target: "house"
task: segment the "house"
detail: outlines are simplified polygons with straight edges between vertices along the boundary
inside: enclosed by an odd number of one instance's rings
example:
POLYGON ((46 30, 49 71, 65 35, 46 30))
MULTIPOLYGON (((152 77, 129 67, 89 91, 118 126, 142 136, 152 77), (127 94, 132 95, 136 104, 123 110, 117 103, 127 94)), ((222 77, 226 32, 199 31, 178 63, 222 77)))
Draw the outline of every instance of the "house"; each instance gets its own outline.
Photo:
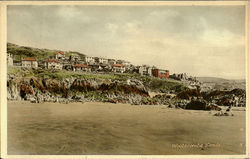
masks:
POLYGON ((188 77, 186 73, 181 73, 179 74, 174 74, 170 75, 170 78, 172 78, 176 80, 188 80, 188 77))
POLYGON ((69 60, 70 61, 75 61, 75 62, 80 60, 80 56, 78 55, 70 55, 69 60))
POLYGON ((169 78, 169 71, 168 70, 158 69, 153 69, 152 71, 152 75, 156 77, 163 78, 169 78))
POLYGON ((116 60, 114 59, 108 59, 108 64, 112 66, 112 65, 116 64, 116 60))
POLYGON ((65 59, 65 53, 62 51, 56 51, 56 58, 57 60, 61 60, 65 59))
POLYGON ((148 76, 152 76, 152 67, 145 65, 141 66, 139 68, 139 74, 148 76))
POLYGON ((113 64, 112 67, 112 71, 118 73, 124 73, 125 71, 126 70, 124 65, 118 64, 113 64))
POLYGON ((45 68, 50 69, 55 69, 62 70, 63 65, 61 63, 60 64, 58 60, 52 59, 48 59, 50 60, 46 60, 45 63, 45 68))
POLYGON ((45 68, 45 61, 43 60, 38 60, 38 67, 41 68, 45 68))
POLYGON ((89 69, 88 65, 80 64, 76 64, 78 65, 72 65, 72 68, 74 72, 89 72, 90 71, 90 67, 89 69))
POLYGON ((95 58, 93 57, 85 56, 84 60, 87 64, 91 64, 91 65, 95 64, 95 58))
POLYGON ((95 64, 99 64, 99 57, 93 57, 95 62, 95 64))
POLYGON ((72 70, 72 65, 78 62, 79 61, 75 62, 72 62, 67 60, 63 60, 61 61, 60 62, 61 66, 62 64, 62 69, 68 70, 72 70))
POLYGON ((123 61, 123 65, 128 66, 130 66, 132 64, 128 61, 123 61))
POLYGON ((117 59, 116 64, 120 64, 125 66, 129 66, 130 64, 130 62, 123 60, 118 60, 117 59))
POLYGON ((12 55, 8 53, 7 56, 7 65, 9 66, 13 66, 13 55, 12 55))
POLYGON ((22 67, 33 68, 37 68, 38 67, 38 63, 36 59, 32 58, 28 58, 23 60, 22 61, 22 67))
POLYGON ((108 63, 108 59, 103 58, 100 58, 96 59, 96 62, 103 65, 107 65, 108 63))
POLYGON ((130 65, 129 67, 125 67, 127 68, 126 71, 128 73, 139 73, 139 66, 130 65))

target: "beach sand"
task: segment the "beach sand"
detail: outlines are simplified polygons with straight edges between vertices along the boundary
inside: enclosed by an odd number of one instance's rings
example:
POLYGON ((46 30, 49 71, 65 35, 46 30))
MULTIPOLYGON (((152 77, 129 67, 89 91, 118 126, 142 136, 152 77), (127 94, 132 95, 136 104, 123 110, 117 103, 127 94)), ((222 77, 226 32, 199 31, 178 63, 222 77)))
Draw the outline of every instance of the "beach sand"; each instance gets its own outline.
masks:
POLYGON ((212 115, 217 112, 174 109, 167 108, 166 106, 134 106, 126 104, 94 103, 74 103, 66 104, 52 103, 34 104, 26 102, 8 102, 8 155, 94 155, 98 154, 108 155, 112 154, 119 155, 166 155, 219 154, 225 155, 238 154, 245 154, 245 111, 234 111, 234 116, 226 116, 218 117, 212 115), (202 148, 201 144, 206 144, 202 148))

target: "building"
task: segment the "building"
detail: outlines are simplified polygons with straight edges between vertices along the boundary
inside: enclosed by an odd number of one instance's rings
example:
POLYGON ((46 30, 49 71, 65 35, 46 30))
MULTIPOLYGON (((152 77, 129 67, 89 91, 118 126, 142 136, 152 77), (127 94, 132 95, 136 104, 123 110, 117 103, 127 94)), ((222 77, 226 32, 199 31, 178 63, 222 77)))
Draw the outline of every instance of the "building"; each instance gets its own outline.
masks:
POLYGON ((45 68, 45 61, 43 60, 38 60, 38 67, 41 68, 45 68))
POLYGON ((125 66, 120 64, 113 64, 112 67, 112 71, 118 73, 124 73, 125 71, 125 66))
POLYGON ((163 78, 169 78, 169 71, 168 70, 158 69, 153 69, 152 71, 152 75, 156 77, 163 78))
POLYGON ((38 67, 38 63, 36 59, 32 58, 28 58, 23 60, 22 61, 22 67, 33 68, 37 68, 38 67))
POLYGON ((148 76, 152 76, 152 67, 144 65, 142 66, 140 66, 139 69, 139 74, 148 76))
POLYGON ((70 54, 69 61, 73 62, 72 61, 76 62, 80 60, 80 56, 78 55, 71 55, 70 54))
POLYGON ((57 60, 53 59, 48 59, 50 60, 46 60, 45 63, 45 68, 50 69, 55 69, 62 70, 63 65, 57 60))
POLYGON ((65 53, 61 51, 56 51, 56 59, 59 60, 64 60, 65 58, 65 53))
POLYGON ((98 58, 97 62, 100 64, 105 65, 109 64, 108 63, 108 59, 102 58, 98 58))
POLYGON ((117 59, 116 64, 120 64, 125 66, 129 66, 130 64, 130 62, 123 60, 118 60, 117 59))
POLYGON ((84 60, 87 64, 91 64, 91 65, 95 64, 95 58, 93 57, 85 56, 84 60))
POLYGON ((108 64, 112 66, 115 64, 116 64, 116 60, 114 59, 108 59, 108 64))
POLYGON ((123 61, 123 65, 128 66, 130 66, 132 64, 128 61, 123 61))
POLYGON ((9 66, 13 66, 13 55, 12 55, 8 53, 7 56, 7 65, 9 66))
POLYGON ((95 62, 95 64, 99 64, 99 57, 93 57, 95 62))
POLYGON ((170 78, 172 78, 176 80, 189 80, 189 78, 191 79, 193 77, 189 77, 188 77, 186 73, 181 73, 179 74, 174 74, 170 75, 170 78))
POLYGON ((89 72, 90 71, 90 67, 89 69, 88 65, 80 64, 76 64, 78 65, 72 65, 72 68, 74 72, 89 72))
POLYGON ((63 60, 61 61, 60 62, 61 66, 62 64, 62 69, 68 70, 72 70, 72 65, 80 61, 75 62, 75 61, 72 62, 67 60, 63 60))

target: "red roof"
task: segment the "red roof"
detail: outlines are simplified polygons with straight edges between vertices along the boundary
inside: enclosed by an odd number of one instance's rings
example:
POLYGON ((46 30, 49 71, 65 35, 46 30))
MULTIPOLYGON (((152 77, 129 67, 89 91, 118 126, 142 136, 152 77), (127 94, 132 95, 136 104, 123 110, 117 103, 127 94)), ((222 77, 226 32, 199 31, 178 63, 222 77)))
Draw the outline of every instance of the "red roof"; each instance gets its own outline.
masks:
POLYGON ((120 64, 113 64, 113 67, 126 67, 124 65, 120 64))
POLYGON ((77 65, 73 65, 73 67, 83 67, 87 68, 88 66, 89 65, 79 64, 77 65))
POLYGON ((24 61, 36 61, 36 59, 32 58, 28 58, 26 59, 22 60, 24 61))
POLYGON ((47 59, 49 60, 45 60, 45 62, 50 63, 58 63, 58 61, 53 59, 47 59))
POLYGON ((56 51, 56 55, 57 54, 65 55, 65 53, 61 51, 56 51))

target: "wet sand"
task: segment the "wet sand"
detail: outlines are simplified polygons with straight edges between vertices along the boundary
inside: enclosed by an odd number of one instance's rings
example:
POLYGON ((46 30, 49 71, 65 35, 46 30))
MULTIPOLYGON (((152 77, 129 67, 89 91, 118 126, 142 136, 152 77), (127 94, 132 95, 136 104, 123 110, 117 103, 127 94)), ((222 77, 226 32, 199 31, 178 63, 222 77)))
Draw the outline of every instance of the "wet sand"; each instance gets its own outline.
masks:
POLYGON ((245 111, 234 111, 234 116, 226 116, 218 117, 212 115, 217 112, 171 109, 164 106, 134 106, 123 104, 97 103, 80 103, 62 104, 54 103, 34 104, 26 102, 8 102, 8 155, 87 155, 102 154, 107 155, 111 154, 122 155, 179 155, 202 154, 220 154, 224 155, 241 154, 245 154, 245 111), (205 144, 202 148, 201 144, 205 144))

